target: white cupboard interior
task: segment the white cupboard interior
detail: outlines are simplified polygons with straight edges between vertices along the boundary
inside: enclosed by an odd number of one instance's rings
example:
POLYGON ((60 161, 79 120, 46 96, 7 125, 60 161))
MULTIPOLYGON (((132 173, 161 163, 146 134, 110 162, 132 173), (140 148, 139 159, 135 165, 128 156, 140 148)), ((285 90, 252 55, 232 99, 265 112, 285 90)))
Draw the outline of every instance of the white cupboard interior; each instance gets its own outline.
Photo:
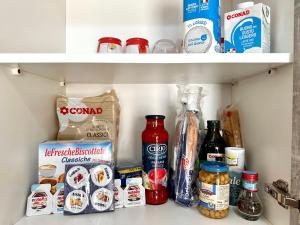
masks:
MULTIPOLYGON (((3 155, 0 159, 2 182, 0 196, 0 223, 5 225, 46 224, 84 224, 151 224, 155 223, 170 224, 239 224, 274 225, 289 224, 290 212, 280 206, 263 191, 263 185, 281 178, 291 182, 291 164, 293 81, 293 59, 294 1, 286 1, 283 8, 281 0, 261 0, 272 7, 272 54, 243 55, 239 56, 184 55, 140 56, 102 56, 94 54, 99 36, 119 36, 123 41, 132 36, 143 36, 149 39, 152 44, 159 38, 172 38, 175 42, 182 35, 178 24, 181 24, 182 0, 168 1, 170 0, 116 0, 113 5, 110 0, 68 0, 64 1, 50 0, 40 2, 35 0, 23 1, 10 0, 4 2, 0 9, 0 26, 3 32, 0 36, 0 91, 1 115, 1 143, 3 155), (140 135, 145 126, 144 115, 156 113, 167 115, 166 126, 172 138, 174 132, 176 109, 176 85, 184 83, 199 84, 204 87, 204 95, 202 106, 204 120, 217 119, 217 110, 229 104, 235 104, 239 107, 248 168, 258 170, 260 177, 260 193, 264 206, 264 217, 257 222, 249 222, 241 219, 232 211, 228 218, 220 220, 213 220, 202 217, 196 210, 179 207, 170 202, 162 206, 121 209, 114 213, 68 217, 50 215, 30 218, 24 217, 25 208, 30 185, 37 181, 37 172, 38 144, 44 141, 55 139, 57 131, 55 101, 58 94, 70 96, 88 96, 97 95, 107 89, 114 88, 119 96, 121 105, 121 115, 118 160, 141 162, 141 144, 140 135), (21 67, 21 76, 13 76, 10 71, 17 63, 21 67), (20 53, 44 53, 38 55, 20 53)), ((222 12, 232 10, 238 1, 222 1, 222 12)))

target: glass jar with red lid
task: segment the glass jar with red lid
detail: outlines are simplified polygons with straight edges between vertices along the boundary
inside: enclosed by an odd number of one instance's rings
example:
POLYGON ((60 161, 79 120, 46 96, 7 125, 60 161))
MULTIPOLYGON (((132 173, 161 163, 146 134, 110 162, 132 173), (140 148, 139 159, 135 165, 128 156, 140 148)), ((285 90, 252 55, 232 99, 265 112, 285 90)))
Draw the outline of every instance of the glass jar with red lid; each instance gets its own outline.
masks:
POLYGON ((98 44, 97 53, 122 53, 122 44, 120 39, 113 37, 103 37, 98 40, 98 44))
POLYGON ((168 133, 164 127, 164 122, 165 116, 159 115, 150 115, 146 116, 147 122, 146 129, 142 132, 143 152, 143 181, 145 189, 146 195, 146 204, 157 205, 167 202, 168 198, 167 181, 168 159, 168 140, 169 136, 168 133))
POLYGON ((149 43, 147 39, 141 38, 131 38, 126 41, 126 53, 133 53, 144 54, 149 52, 149 43))
POLYGON ((243 183, 243 189, 240 194, 237 203, 238 208, 238 212, 240 216, 247 220, 254 221, 258 220, 262 214, 263 212, 263 206, 261 201, 258 195, 258 173, 255 171, 243 171, 242 175, 243 183))

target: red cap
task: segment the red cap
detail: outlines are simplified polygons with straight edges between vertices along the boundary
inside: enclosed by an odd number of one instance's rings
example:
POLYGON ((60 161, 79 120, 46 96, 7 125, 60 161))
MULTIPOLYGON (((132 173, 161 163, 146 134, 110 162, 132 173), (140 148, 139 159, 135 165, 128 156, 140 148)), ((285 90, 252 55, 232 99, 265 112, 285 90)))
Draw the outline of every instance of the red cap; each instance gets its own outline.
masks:
POLYGON ((131 38, 126 41, 126 46, 131 45, 139 45, 148 46, 149 44, 148 40, 143 38, 131 38))
POLYGON ((258 181, 258 173, 254 171, 243 171, 242 176, 243 179, 251 182, 258 181))
POLYGON ((105 43, 111 43, 116 44, 121 46, 121 40, 117 38, 111 37, 103 37, 98 40, 98 41, 100 44, 105 43))

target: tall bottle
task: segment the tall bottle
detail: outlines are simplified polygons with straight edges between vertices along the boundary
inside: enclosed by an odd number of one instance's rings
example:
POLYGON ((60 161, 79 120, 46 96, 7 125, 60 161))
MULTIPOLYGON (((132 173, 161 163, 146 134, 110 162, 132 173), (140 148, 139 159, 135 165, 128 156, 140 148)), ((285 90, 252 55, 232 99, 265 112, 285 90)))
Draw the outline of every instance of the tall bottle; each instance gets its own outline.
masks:
POLYGON ((168 198, 167 182, 168 160, 168 140, 169 136, 168 133, 164 127, 164 122, 165 116, 159 115, 146 115, 147 124, 145 129, 142 133, 143 151, 143 180, 144 186, 146 190, 146 204, 157 205, 167 202, 168 198))
POLYGON ((207 121, 207 125, 208 129, 204 142, 201 147, 201 149, 199 155, 200 163, 204 161, 219 161, 224 162, 225 160, 225 146, 226 146, 225 142, 220 133, 220 121, 216 120, 210 120, 212 121, 207 121))

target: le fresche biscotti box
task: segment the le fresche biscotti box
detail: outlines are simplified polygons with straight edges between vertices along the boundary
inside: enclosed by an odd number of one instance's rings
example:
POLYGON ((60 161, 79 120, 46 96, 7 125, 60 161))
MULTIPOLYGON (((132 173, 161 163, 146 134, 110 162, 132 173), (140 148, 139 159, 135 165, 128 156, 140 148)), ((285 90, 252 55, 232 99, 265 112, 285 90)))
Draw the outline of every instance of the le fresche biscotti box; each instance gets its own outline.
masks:
POLYGON ((50 142, 44 142, 39 145, 39 183, 50 183, 52 187, 53 191, 55 191, 55 187, 57 183, 64 183, 64 178, 65 164, 88 163, 96 163, 102 161, 112 162, 113 155, 112 153, 113 145, 111 141, 52 141, 50 142))

